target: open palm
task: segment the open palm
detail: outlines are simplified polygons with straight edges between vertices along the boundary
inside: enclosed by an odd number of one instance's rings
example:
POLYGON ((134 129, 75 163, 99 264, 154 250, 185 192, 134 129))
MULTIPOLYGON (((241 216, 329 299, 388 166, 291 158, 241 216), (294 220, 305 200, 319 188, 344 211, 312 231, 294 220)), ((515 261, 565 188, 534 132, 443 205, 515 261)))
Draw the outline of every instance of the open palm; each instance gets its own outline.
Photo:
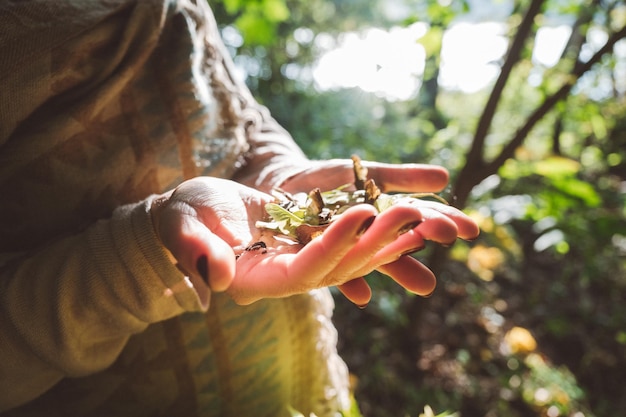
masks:
POLYGON ((435 278, 431 271, 407 254, 423 248, 425 238, 450 245, 457 237, 465 216, 451 207, 436 203, 414 200, 399 204, 379 214, 373 206, 363 204, 350 208, 335 220, 322 235, 304 246, 255 227, 255 221, 266 218, 264 205, 273 200, 271 196, 234 182, 215 178, 201 177, 186 182, 154 204, 153 217, 156 229, 163 243, 172 253, 183 270, 192 277, 206 278, 211 289, 218 291, 227 290, 236 302, 246 304, 262 298, 283 297, 321 287, 336 286, 351 300, 357 304, 367 304, 371 295, 369 287, 362 277, 375 269, 387 274, 408 290, 420 294, 429 294, 435 288, 435 278))

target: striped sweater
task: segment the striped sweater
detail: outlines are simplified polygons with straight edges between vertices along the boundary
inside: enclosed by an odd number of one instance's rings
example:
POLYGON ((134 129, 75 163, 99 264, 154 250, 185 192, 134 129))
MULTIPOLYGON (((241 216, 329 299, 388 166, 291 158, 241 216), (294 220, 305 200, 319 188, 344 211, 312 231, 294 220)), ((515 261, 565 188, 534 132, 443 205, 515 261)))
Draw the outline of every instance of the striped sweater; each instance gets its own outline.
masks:
POLYGON ((336 353, 336 332, 331 322, 333 302, 327 290, 238 307, 225 294, 213 294, 208 308, 200 303, 197 292, 173 264, 154 233, 148 212, 152 196, 172 188, 184 180, 200 175, 228 178, 268 191, 308 161, 290 137, 236 78, 208 5, 202 0, 125 0, 57 1, 0 2, 0 272, 0 416, 286 416, 288 407, 326 417, 347 406, 347 369, 336 353))

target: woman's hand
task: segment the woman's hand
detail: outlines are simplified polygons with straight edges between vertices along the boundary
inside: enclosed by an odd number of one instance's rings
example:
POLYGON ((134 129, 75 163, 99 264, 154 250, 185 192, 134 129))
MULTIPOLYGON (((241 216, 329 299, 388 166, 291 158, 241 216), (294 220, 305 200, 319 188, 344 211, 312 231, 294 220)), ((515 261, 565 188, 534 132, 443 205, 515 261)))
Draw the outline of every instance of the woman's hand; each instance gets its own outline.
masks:
POLYGON ((163 245, 173 256, 182 272, 189 276, 197 290, 203 287, 202 282, 214 291, 225 291, 231 284, 236 272, 236 254, 241 252, 260 235, 255 226, 255 221, 265 217, 264 205, 273 201, 273 197, 232 181, 209 177, 199 177, 184 182, 175 189, 154 200, 151 211, 154 228, 163 245))
MULTIPOLYGON (((406 202, 419 209, 423 221, 409 232, 390 243, 377 254, 374 262, 379 264, 375 269, 393 278, 406 288, 412 290, 411 276, 426 276, 426 267, 413 258, 402 255, 423 249, 423 240, 431 240, 448 246, 458 238, 471 240, 479 236, 479 228, 473 220, 459 210, 441 203, 411 199, 406 202)), ((440 166, 421 164, 388 164, 363 161, 362 165, 368 169, 368 178, 372 178, 383 192, 423 193, 440 191, 447 186, 449 177, 447 170, 440 166)), ((307 192, 316 187, 326 191, 354 182, 353 160, 334 159, 326 161, 311 161, 310 166, 300 170, 279 186, 286 191, 294 193, 299 192, 307 192)), ((345 296, 357 304, 366 304, 371 294, 368 284, 361 278, 356 278, 339 287, 345 296)), ((431 291, 436 283, 433 277, 431 291)))
MULTIPOLYGON (((383 192, 405 192, 409 193, 422 192, 439 192, 447 186, 449 178, 447 170, 440 166, 424 164, 388 164, 375 162, 361 161, 362 165, 368 169, 368 178, 372 178, 383 192)), ((334 189, 340 186, 353 183, 355 179, 353 169, 354 164, 352 160, 346 159, 332 159, 323 161, 309 161, 308 166, 293 169, 283 168, 289 171, 298 172, 283 183, 274 185, 292 193, 301 192, 308 192, 312 189, 319 188, 323 191, 334 189)))
MULTIPOLYGON (((363 161, 362 165, 368 169, 368 178, 373 179, 378 187, 384 192, 420 193, 439 192, 447 186, 449 178, 447 170, 439 166, 423 164, 391 164, 363 161)), ((301 170, 283 183, 277 186, 290 193, 307 192, 314 188, 319 188, 323 191, 331 190, 346 184, 354 183, 353 160, 334 159, 326 161, 312 161, 310 166, 301 170)), ((450 233, 448 244, 453 243, 456 238, 472 240, 478 237, 479 229, 476 223, 470 218, 459 210, 441 203, 424 201, 414 201, 421 209, 426 219, 440 219, 434 222, 426 222, 417 230, 424 232, 434 240, 440 242, 435 237, 444 231, 431 230, 444 224, 446 219, 452 222, 456 227, 456 232, 452 234, 452 229, 448 229, 450 233)))
POLYGON ((356 305, 366 305, 371 296, 371 290, 362 277, 377 269, 390 276, 407 290, 420 295, 430 294, 435 286, 435 278, 431 271, 413 258, 405 255, 423 248, 425 238, 448 244, 456 238, 456 225, 443 215, 427 214, 431 225, 420 233, 416 229, 426 220, 419 205, 407 202, 396 205, 379 214, 373 206, 362 203, 347 210, 331 223, 321 236, 315 238, 305 246, 274 238, 272 234, 267 232, 258 238, 260 243, 243 252, 238 258, 236 276, 228 292, 240 303, 246 304, 265 297, 289 295, 327 286, 337 286, 356 305))
POLYGON ((472 237, 471 222, 459 211, 446 205, 418 200, 408 200, 378 214, 373 206, 362 204, 349 209, 330 225, 324 233, 304 247, 291 241, 278 238, 268 231, 257 229, 254 222, 266 218, 264 205, 274 199, 268 195, 231 181, 205 177, 189 180, 154 202, 152 212, 155 228, 161 240, 194 284, 202 280, 214 291, 227 291, 238 303, 247 304, 262 298, 287 296, 321 287, 335 285, 352 301, 360 305, 366 304, 371 296, 370 288, 361 277, 376 269, 390 276, 406 289, 418 294, 429 294, 435 287, 435 278, 429 270, 413 258, 405 254, 421 249, 426 239, 450 245, 457 237, 472 237))

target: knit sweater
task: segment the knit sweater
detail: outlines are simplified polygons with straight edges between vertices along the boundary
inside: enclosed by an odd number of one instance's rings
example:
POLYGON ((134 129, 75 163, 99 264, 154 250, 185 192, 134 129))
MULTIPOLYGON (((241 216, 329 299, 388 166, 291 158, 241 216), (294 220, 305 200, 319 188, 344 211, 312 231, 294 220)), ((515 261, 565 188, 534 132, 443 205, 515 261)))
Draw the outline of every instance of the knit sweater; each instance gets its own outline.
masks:
POLYGON ((286 178, 307 160, 290 137, 252 97, 244 84, 237 80, 208 5, 203 1, 134 0, 0 2, 0 261, 0 416, 286 416, 288 407, 325 417, 347 407, 347 369, 336 353, 336 332, 331 322, 333 302, 328 289, 238 307, 226 294, 212 294, 209 306, 200 301, 199 290, 175 266, 155 235, 148 210, 153 197, 192 177, 206 175, 230 178, 266 191, 286 178))

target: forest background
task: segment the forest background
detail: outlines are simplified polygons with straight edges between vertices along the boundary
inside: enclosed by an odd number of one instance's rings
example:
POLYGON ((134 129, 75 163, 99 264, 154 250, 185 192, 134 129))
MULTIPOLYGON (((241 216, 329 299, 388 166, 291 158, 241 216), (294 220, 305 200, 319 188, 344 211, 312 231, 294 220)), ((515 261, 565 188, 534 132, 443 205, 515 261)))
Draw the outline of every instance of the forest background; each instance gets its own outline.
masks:
POLYGON ((622 0, 211 0, 225 40, 253 93, 292 135, 311 158, 346 158, 353 154, 376 161, 433 163, 445 166, 451 173, 451 186, 440 195, 478 220, 483 233, 475 242, 457 242, 451 249, 431 246, 417 256, 438 273, 438 288, 430 298, 416 297, 374 274, 367 278, 374 289, 373 301, 363 312, 337 296, 335 318, 340 338, 340 351, 355 378, 355 399, 363 416, 459 415, 464 416, 626 416, 626 19, 626 7, 622 0), (481 26, 491 31, 493 44, 478 38, 449 54, 454 34, 464 37, 462 29, 481 26), (349 43, 362 46, 360 55, 346 56, 349 43), (450 71, 463 75, 468 87, 450 80, 450 71), (561 34, 561 43, 549 44, 549 34, 561 34), (487 60, 481 67, 472 64, 477 56, 487 60), (378 39, 378 48, 368 46, 367 39, 378 39), (541 59, 541 48, 547 46, 550 55, 541 59), (332 56, 338 59, 334 67, 326 65, 332 56))

